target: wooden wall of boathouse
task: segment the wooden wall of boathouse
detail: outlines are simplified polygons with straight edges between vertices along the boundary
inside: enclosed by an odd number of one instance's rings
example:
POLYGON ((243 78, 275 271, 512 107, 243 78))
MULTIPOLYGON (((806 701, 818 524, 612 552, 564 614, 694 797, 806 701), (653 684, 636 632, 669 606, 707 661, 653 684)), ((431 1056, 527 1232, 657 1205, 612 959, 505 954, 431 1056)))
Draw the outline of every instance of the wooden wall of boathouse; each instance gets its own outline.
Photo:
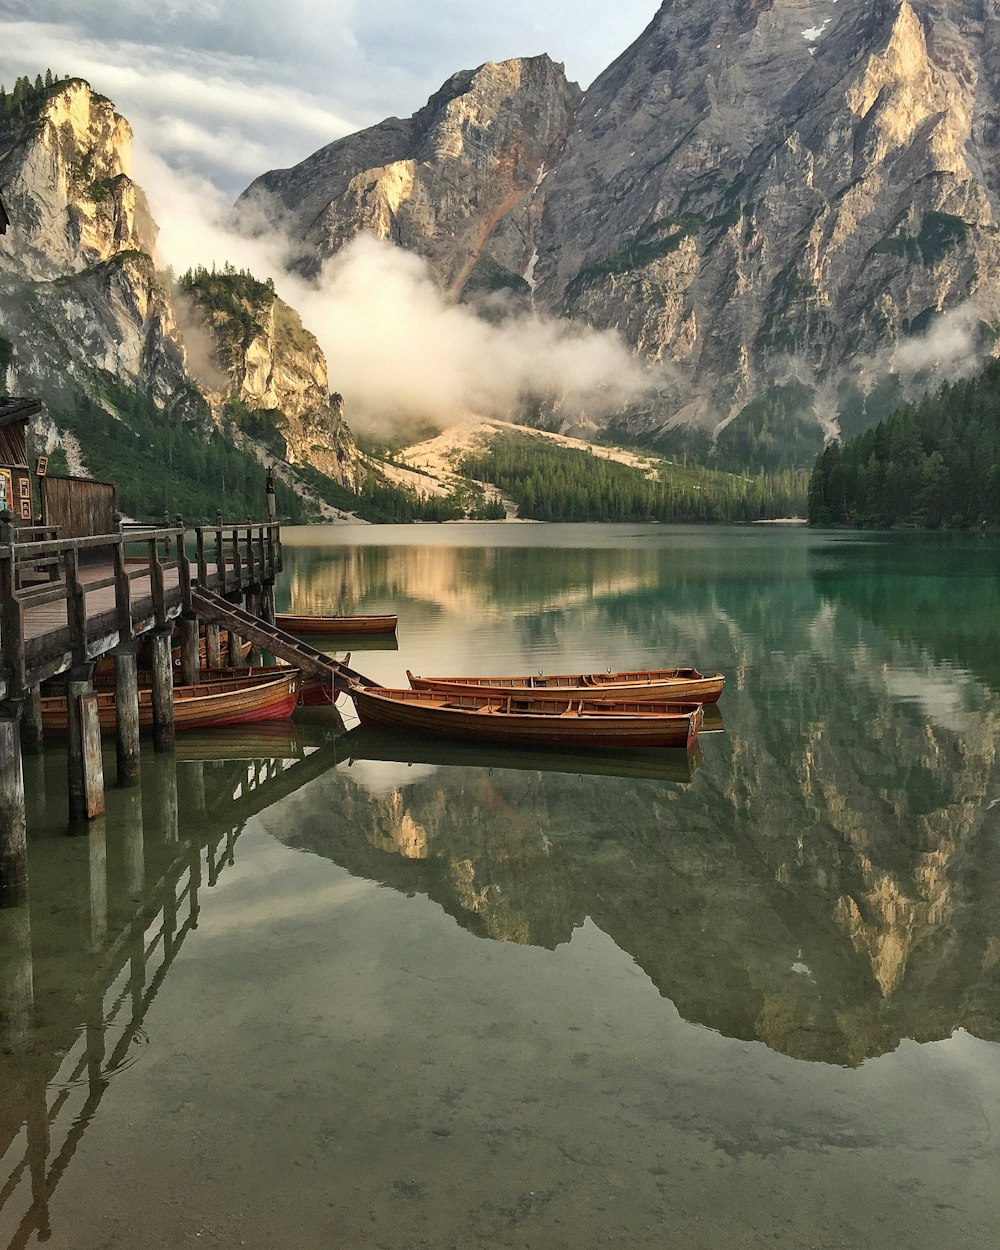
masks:
POLYGON ((57 527, 60 539, 73 539, 114 533, 117 528, 117 491, 113 484, 84 478, 63 476, 46 476, 39 479, 41 489, 42 521, 44 525, 57 527))

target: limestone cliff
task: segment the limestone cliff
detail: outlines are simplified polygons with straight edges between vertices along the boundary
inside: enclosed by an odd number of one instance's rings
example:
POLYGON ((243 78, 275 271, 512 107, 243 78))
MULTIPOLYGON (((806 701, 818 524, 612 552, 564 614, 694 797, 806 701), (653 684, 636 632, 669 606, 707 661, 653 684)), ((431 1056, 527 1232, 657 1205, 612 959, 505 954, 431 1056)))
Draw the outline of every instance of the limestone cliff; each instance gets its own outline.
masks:
POLYGON ((343 396, 330 392, 326 359, 314 336, 304 327, 297 312, 275 294, 273 283, 257 281, 252 275, 228 267, 217 273, 199 269, 181 279, 181 292, 193 301, 201 322, 209 331, 220 373, 202 383, 218 417, 226 413, 288 464, 307 464, 352 490, 360 475, 353 437, 345 422, 343 396))
POLYGON ((13 226, 0 240, 0 326, 16 350, 15 382, 48 391, 86 387, 85 379, 102 372, 150 391, 162 404, 187 383, 169 299, 156 277, 151 257, 156 232, 142 193, 129 176, 131 132, 127 122, 83 80, 71 79, 49 89, 19 112, 0 119, 0 181, 13 226))
POLYGON ((0 178, 9 214, 17 227, 0 240, 0 263, 4 270, 35 279, 59 278, 82 271, 128 250, 151 253, 156 236, 144 195, 130 177, 131 129, 106 98, 97 94, 81 79, 70 79, 48 90, 34 107, 0 121, 0 178))
POLYGON ((646 32, 587 92, 562 159, 549 180, 539 245, 538 296, 544 303, 599 326, 622 325, 640 352, 678 363, 687 374, 689 392, 721 423, 789 372, 807 379, 814 391, 803 406, 828 427, 838 418, 829 382, 879 357, 943 312, 973 301, 981 322, 993 322, 1000 307, 994 276, 1000 258, 1000 236, 995 219, 997 93, 1000 87, 995 18, 984 18, 980 6, 936 0, 846 0, 836 6, 792 0, 735 1, 667 0, 646 32))
POLYGON ((363 230, 391 240, 428 258, 442 286, 457 297, 469 284, 528 290, 524 277, 532 260, 534 223, 541 205, 534 193, 562 146, 580 92, 547 56, 484 64, 477 69, 456 74, 411 119, 394 118, 325 147, 294 168, 269 172, 250 185, 238 204, 249 221, 260 209, 269 220, 276 219, 303 243, 294 266, 307 275, 316 273, 325 259, 363 230))

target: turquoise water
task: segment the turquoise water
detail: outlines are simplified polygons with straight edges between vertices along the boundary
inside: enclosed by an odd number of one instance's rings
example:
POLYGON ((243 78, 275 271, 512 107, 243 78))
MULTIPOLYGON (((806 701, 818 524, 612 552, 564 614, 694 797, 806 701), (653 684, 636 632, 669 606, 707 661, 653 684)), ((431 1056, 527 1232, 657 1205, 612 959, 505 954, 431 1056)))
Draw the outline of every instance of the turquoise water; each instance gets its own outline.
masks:
POLYGON ((696 750, 639 762, 458 748, 359 732, 352 711, 302 713, 290 727, 179 740, 176 759, 144 757, 142 796, 109 790, 109 815, 86 838, 65 837, 65 769, 58 749, 25 764, 31 806, 29 906, 0 917, 0 1246, 113 1247, 781 1247, 991 1247, 1000 1221, 995 1155, 1000 1119, 1000 659, 1000 545, 994 538, 816 535, 801 529, 460 525, 286 530, 279 609, 398 612, 398 649, 357 650, 351 664, 381 681, 405 683, 405 672, 554 672, 688 662, 727 674, 720 720, 696 750))

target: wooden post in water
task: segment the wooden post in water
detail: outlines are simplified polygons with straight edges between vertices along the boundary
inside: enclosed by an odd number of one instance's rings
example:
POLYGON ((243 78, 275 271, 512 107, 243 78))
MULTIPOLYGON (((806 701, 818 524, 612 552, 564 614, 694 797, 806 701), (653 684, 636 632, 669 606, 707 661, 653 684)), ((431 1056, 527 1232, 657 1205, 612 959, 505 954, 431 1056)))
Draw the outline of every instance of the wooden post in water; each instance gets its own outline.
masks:
POLYGON ((206 809, 206 792, 204 770, 204 763, 200 761, 191 761, 183 764, 183 770, 179 769, 180 791, 184 794, 185 803, 185 815, 204 816, 206 809))
POLYGON ((114 654, 116 689, 116 730, 117 786, 126 788, 137 787, 140 783, 139 709, 136 654, 133 648, 114 654))
POLYGON ((171 632, 169 628, 156 630, 152 636, 153 677, 152 684, 152 713, 154 750, 158 752, 169 752, 173 750, 175 741, 173 698, 173 673, 171 639, 171 632))
POLYGON ((210 669, 218 669, 222 667, 220 627, 217 621, 207 621, 204 626, 206 661, 206 667, 210 669))
POLYGON ((266 623, 272 626, 276 625, 276 617, 273 582, 268 582, 261 588, 260 605, 260 617, 266 623))
POLYGON ((199 683, 201 667, 199 643, 199 623, 197 617, 193 615, 183 615, 180 623, 181 635, 181 684, 192 685, 199 683))
POLYGON ((67 683, 68 763, 69 815, 72 832, 79 821, 89 821, 105 812, 103 766, 97 697, 93 692, 91 664, 73 671, 67 683))
POLYGON ((0 908, 18 906, 27 899, 27 860, 25 803, 19 723, 21 706, 14 702, 0 704, 0 908))
POLYGON ((104 820, 94 821, 88 840, 89 861, 88 866, 89 872, 90 924, 91 948, 95 953, 100 951, 106 942, 108 935, 108 895, 106 829, 104 820))
MULTIPOLYGON (((147 821, 152 827, 152 831, 160 830, 163 842, 170 844, 178 841, 179 824, 178 801, 177 768, 173 759, 159 759, 154 761, 144 780, 149 782, 148 793, 151 800, 151 811, 147 813, 147 821)), ((148 789, 144 783, 144 790, 148 789)))
POLYGON ((0 911, 0 1045, 17 1046, 28 1038, 31 1027, 33 1007, 33 965, 29 907, 0 911))
MULTIPOLYGON (((259 592, 254 586, 246 590, 245 601, 245 610, 250 614, 256 617, 260 617, 259 606, 259 592)), ((258 643, 252 641, 247 663, 255 668, 263 664, 263 653, 258 643)))
POLYGON ((227 662, 229 667, 238 667, 244 665, 244 659, 242 653, 242 640, 237 632, 229 625, 227 634, 228 642, 228 651, 227 662))
POLYGON ((40 688, 37 684, 27 688, 23 704, 20 725, 20 734, 22 753, 36 755, 41 754, 43 747, 43 735, 40 688))

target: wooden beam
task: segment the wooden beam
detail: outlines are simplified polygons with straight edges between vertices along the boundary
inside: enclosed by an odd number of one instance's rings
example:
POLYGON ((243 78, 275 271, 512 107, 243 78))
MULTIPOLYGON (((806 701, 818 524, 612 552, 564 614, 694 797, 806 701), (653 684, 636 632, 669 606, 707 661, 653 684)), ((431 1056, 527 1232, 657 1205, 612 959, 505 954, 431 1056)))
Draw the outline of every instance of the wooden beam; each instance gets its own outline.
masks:
POLYGON ((199 683, 201 666, 199 639, 199 623, 197 617, 193 615, 183 615, 180 622, 181 638, 181 684, 192 685, 199 683))
POLYGON ((41 697, 39 684, 35 684, 28 688, 25 693, 20 724, 20 736, 22 752, 34 755, 41 754, 43 747, 43 732, 41 710, 41 697))

